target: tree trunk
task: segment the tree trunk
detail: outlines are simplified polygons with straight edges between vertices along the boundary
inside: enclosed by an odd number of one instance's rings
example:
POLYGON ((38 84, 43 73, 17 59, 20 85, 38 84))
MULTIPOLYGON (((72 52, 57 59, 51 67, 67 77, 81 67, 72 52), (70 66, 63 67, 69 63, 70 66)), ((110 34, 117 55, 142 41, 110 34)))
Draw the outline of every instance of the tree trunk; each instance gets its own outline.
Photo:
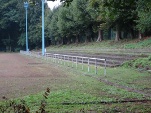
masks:
POLYGON ((61 45, 65 44, 64 43, 64 38, 62 38, 61 41, 61 45))
POLYGON ((121 34, 119 25, 117 23, 116 28, 116 34, 115 41, 119 41, 121 37, 121 34))
POLYGON ((86 43, 88 43, 88 37, 86 35, 85 42, 86 43))
POLYGON ((77 34, 76 37, 76 43, 79 43, 78 36, 77 34))
POLYGON ((130 38, 133 39, 135 38, 134 34, 134 30, 132 29, 131 28, 130 34, 130 38))
POLYGON ((139 30, 139 37, 137 37, 141 40, 143 37, 142 38, 142 34, 139 30))
POLYGON ((11 48, 11 39, 9 34, 9 51, 11 52, 12 51, 11 48))
POLYGON ((99 30, 98 33, 98 37, 97 42, 99 42, 103 40, 103 30, 99 30))

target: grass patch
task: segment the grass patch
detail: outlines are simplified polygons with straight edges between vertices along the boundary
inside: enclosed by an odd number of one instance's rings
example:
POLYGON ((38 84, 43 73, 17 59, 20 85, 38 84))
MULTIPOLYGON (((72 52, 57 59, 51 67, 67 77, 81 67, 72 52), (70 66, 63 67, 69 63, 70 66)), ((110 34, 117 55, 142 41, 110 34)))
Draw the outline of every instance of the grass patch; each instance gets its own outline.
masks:
MULTIPOLYGON (((62 79, 66 79, 58 85, 58 81, 57 84, 53 83, 53 86, 50 84, 51 89, 50 90, 50 94, 48 95, 48 99, 46 99, 46 111, 50 112, 64 113, 68 112, 70 113, 77 112, 81 113, 86 112, 136 112, 142 112, 147 113, 151 111, 150 102, 140 103, 142 102, 130 103, 113 103, 111 102, 114 101, 128 100, 139 99, 139 100, 146 99, 151 99, 143 95, 138 93, 128 91, 124 89, 101 82, 98 79, 102 78, 112 82, 120 84, 124 86, 132 87, 136 89, 140 89, 140 90, 148 87, 151 86, 149 77, 150 79, 150 74, 145 72, 141 73, 135 70, 123 67, 111 68, 107 68, 107 74, 108 75, 104 76, 104 68, 100 67, 98 69, 98 74, 95 74, 95 68, 92 64, 90 67, 90 72, 87 72, 87 68, 88 68, 86 64, 83 65, 83 71, 82 68, 82 64, 78 64, 78 66, 76 70, 76 65, 74 62, 73 67, 75 68, 71 68, 72 64, 71 62, 66 62, 65 60, 65 64, 64 66, 64 62, 58 64, 58 61, 56 61, 56 65, 53 61, 53 59, 48 59, 42 62, 48 62, 53 66, 57 67, 58 68, 67 74, 66 78, 59 78, 62 79), (106 102, 110 102, 112 103, 107 104, 96 104, 101 101, 106 102), (85 75, 90 75, 88 76, 83 76, 85 75), (64 104, 66 103, 71 103, 69 104, 64 104), (85 104, 80 104, 82 103, 87 103, 85 104), (54 87, 58 87, 56 88, 52 88, 54 87), (69 65, 70 67, 67 66, 69 65), (53 90, 56 89, 58 90, 53 90)), ((25 101, 27 106, 30 107, 30 112, 36 112, 39 107, 41 104, 41 100, 43 100, 43 92, 34 95, 30 95, 17 99, 14 100, 18 102, 22 99, 25 101)), ((4 102, 1 102, 0 105, 5 105, 4 102)))
POLYGON ((125 49, 130 49, 143 48, 151 48, 151 38, 147 38, 149 39, 145 39, 145 40, 132 43, 126 44, 124 46, 125 49))
POLYGON ((141 70, 142 69, 147 70, 151 69, 151 56, 150 56, 146 58, 140 58, 130 61, 125 62, 123 65, 125 67, 130 67, 137 68, 141 70))
POLYGON ((118 42, 116 42, 112 40, 105 40, 101 42, 95 42, 83 43, 75 44, 63 45, 59 45, 47 47, 47 51, 49 52, 54 51, 68 51, 72 50, 72 52, 78 52, 76 51, 81 52, 89 52, 96 53, 107 52, 111 52, 116 49, 144 49, 142 48, 147 49, 151 48, 151 38, 146 38, 148 39, 141 40, 141 41, 137 39, 131 40, 121 40, 118 42))

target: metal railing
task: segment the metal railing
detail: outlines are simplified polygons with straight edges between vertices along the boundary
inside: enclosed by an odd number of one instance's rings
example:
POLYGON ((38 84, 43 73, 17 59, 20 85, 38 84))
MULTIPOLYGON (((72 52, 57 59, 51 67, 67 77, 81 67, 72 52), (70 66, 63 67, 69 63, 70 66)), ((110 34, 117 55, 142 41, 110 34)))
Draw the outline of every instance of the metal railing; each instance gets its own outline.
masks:
POLYGON ((72 67, 73 69, 74 65, 74 63, 77 70, 78 66, 81 66, 81 69, 84 70, 84 64, 87 64, 87 71, 90 72, 90 65, 94 65, 95 67, 95 74, 98 74, 98 67, 101 65, 99 64, 104 65, 104 74, 106 77, 106 59, 94 58, 89 57, 75 56, 69 55, 57 54, 49 53, 45 53, 45 56, 41 56, 43 55, 39 52, 30 51, 28 52, 24 51, 20 51, 21 54, 23 54, 39 58, 44 58, 46 60, 51 59, 51 61, 55 63, 59 63, 65 65, 69 66, 67 67, 72 67), (78 65, 79 64, 81 65, 78 65))

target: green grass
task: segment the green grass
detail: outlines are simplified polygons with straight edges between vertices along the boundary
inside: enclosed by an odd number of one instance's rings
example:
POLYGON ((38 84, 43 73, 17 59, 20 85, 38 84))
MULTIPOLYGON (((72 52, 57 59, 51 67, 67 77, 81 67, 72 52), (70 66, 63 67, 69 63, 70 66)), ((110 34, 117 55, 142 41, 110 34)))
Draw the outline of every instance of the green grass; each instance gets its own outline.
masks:
POLYGON ((151 48, 151 38, 148 38, 148 39, 141 41, 136 42, 134 43, 126 44, 125 43, 124 48, 128 49, 132 49, 143 48, 151 48))
POLYGON ((148 58, 139 58, 134 60, 128 61, 123 64, 124 67, 130 67, 142 69, 143 67, 145 71, 146 70, 151 69, 151 56, 146 57, 148 58), (146 69, 145 70, 145 68, 146 68, 146 69))
MULTIPOLYGON (((75 71, 73 75, 71 72, 70 80, 67 83, 63 84, 62 85, 61 89, 56 91, 50 91, 50 95, 49 95, 47 100, 47 105, 46 110, 50 112, 57 112, 61 113, 70 112, 79 112, 82 110, 86 112, 91 110, 101 112, 107 111, 110 112, 110 111, 113 112, 116 108, 115 106, 121 106, 117 108, 119 109, 123 111, 124 105, 129 106, 127 105, 131 105, 131 103, 123 104, 118 103, 116 104, 111 104, 107 105, 101 104, 97 104, 97 102, 105 101, 106 102, 118 101, 127 99, 144 99, 143 95, 126 91, 127 90, 120 89, 116 87, 107 85, 104 83, 100 82, 93 77, 84 76, 79 74, 75 74, 77 73, 75 71), (66 105, 62 104, 65 103, 72 103, 68 105, 66 105), (88 103, 86 104, 79 104, 81 103, 88 103), (94 102, 94 104, 91 104, 91 102, 94 102)), ((44 92, 33 95, 26 96, 21 98, 25 100, 27 106, 30 108, 31 112, 34 112, 39 108, 41 100, 43 100, 43 96, 42 95, 43 93, 44 92)), ((143 105, 145 108, 144 110, 146 110, 146 109, 145 105, 143 103, 142 105, 138 105, 131 107, 131 111, 135 111, 135 110, 138 106, 142 107, 143 105)), ((150 106, 147 110, 151 110, 150 106)), ((16 99, 16 101, 19 101, 19 99, 16 99)), ((130 111, 128 108, 127 112, 130 111)))
POLYGON ((47 47, 47 51, 49 52, 54 51, 68 51, 72 50, 73 53, 74 51, 83 52, 97 53, 106 52, 112 52, 113 50, 120 49, 147 49, 151 48, 151 38, 146 39, 142 40, 141 41, 137 39, 133 40, 122 40, 118 42, 116 42, 112 40, 105 40, 101 42, 97 42, 81 43, 77 44, 61 45, 47 47))
MULTIPOLYGON (((135 90, 139 90, 149 94, 151 93, 150 88, 151 84, 150 79, 151 81, 151 75, 147 72, 138 72, 140 71, 133 69, 135 68, 120 67, 112 68, 107 68, 107 74, 108 75, 104 76, 104 68, 100 67, 98 68, 98 72, 99 73, 95 74, 95 67, 92 65, 90 65, 90 72, 87 71, 88 68, 86 64, 83 64, 83 71, 82 68, 82 64, 78 63, 78 66, 76 70, 76 65, 74 62, 73 67, 74 68, 71 68, 72 64, 71 62, 64 62, 58 64, 57 61, 54 64, 53 59, 46 59, 48 60, 43 60, 43 62, 48 62, 53 66, 55 66, 64 71, 67 75, 64 82, 59 85, 58 84, 51 86, 51 83, 50 86, 52 87, 56 87, 57 90, 51 89, 50 88, 50 93, 48 97, 48 99, 46 99, 46 110, 50 113, 64 113, 68 112, 70 113, 77 112, 81 113, 86 112, 109 112, 113 113, 118 112, 140 112, 147 113, 151 111, 151 105, 150 107, 151 102, 147 102, 143 103, 139 102, 133 103, 111 103, 114 101, 130 100, 134 100, 138 99, 140 100, 147 99, 151 99, 151 97, 148 97, 143 95, 139 93, 136 93, 132 91, 128 91, 122 88, 117 87, 113 85, 110 85, 104 82, 100 82, 100 78, 111 82, 120 85, 127 87, 134 88, 135 90), (97 104, 100 102, 112 102, 108 104, 97 104), (70 103, 68 105, 64 104, 66 103, 70 103), (69 65, 70 67, 67 66, 69 65)), ((34 113, 38 110, 42 100, 44 99, 43 94, 45 92, 40 92, 37 94, 24 96, 24 97, 14 99, 18 104, 20 100, 21 99, 25 100, 26 104, 30 109, 30 111, 34 113)), ((2 101, 4 102, 0 102, 0 105, 4 106, 6 102, 2 101)))
MULTIPOLYGON (((141 91, 145 89, 150 87, 151 85, 150 79, 151 79, 150 73, 149 73, 145 70, 142 72, 139 71, 139 69, 130 67, 127 67, 127 63, 122 66, 123 67, 108 68, 107 66, 106 71, 106 75, 104 75, 105 68, 100 66, 97 67, 97 74, 94 72, 96 72, 95 68, 96 69, 94 65, 90 65, 89 68, 89 73, 88 70, 88 66, 89 65, 85 64, 78 63, 76 68, 76 63, 75 63, 68 61, 63 61, 58 63, 58 61, 54 61, 56 60, 50 58, 49 60, 47 59, 48 62, 56 62, 55 66, 56 65, 57 65, 62 68, 71 72, 88 76, 92 77, 96 79, 100 79, 100 78, 108 80, 111 82, 116 83, 123 86, 127 86, 131 88, 133 88, 137 90, 141 90, 141 91), (83 69, 82 71, 82 67, 83 65, 83 69)), ((146 60, 144 62, 148 63, 150 65, 151 63, 148 61, 150 61, 150 57, 146 58, 142 58, 146 60)))
MULTIPOLYGON (((147 87, 151 86, 150 79, 150 74, 146 72, 140 73, 139 71, 132 69, 123 67, 111 68, 107 68, 107 74, 108 75, 104 76, 104 68, 99 68, 98 74, 95 74, 95 67, 91 65, 90 66, 90 72, 87 72, 87 66, 85 63, 83 66, 83 71, 82 69, 82 65, 78 63, 78 67, 76 70, 76 65, 74 62, 73 68, 71 68, 72 64, 71 62, 67 62, 60 64, 52 62, 53 60, 50 59, 45 62, 49 62, 55 66, 60 66, 57 68, 61 68, 65 71, 68 70, 69 76, 70 74, 68 81, 63 84, 60 86, 60 90, 54 91, 52 90, 47 100, 47 105, 46 110, 50 112, 57 112, 61 113, 70 112, 86 112, 90 111, 101 112, 114 112, 118 111, 125 112, 148 112, 151 110, 151 106, 147 106, 151 103, 138 103, 134 105, 134 103, 127 103, 103 104, 97 104, 97 102, 108 102, 125 100, 130 99, 128 100, 135 99, 151 99, 141 94, 133 92, 130 92, 124 89, 119 88, 115 86, 112 86, 98 80, 100 78, 102 78, 114 83, 136 89, 137 90, 142 90, 147 87), (64 103, 69 103, 69 105, 64 105, 64 103), (86 104, 80 104, 82 103, 88 103, 86 104), (88 75, 89 76, 84 76, 84 75, 88 75), (70 67, 67 66, 69 65, 70 67)), ((39 93, 35 95, 31 95, 23 97, 23 99, 27 102, 26 104, 31 107, 30 108, 32 112, 35 112, 38 108, 39 105, 40 107, 40 102, 43 98, 42 93, 39 93)))
POLYGON ((114 54, 122 54, 139 55, 150 55, 151 43, 151 38, 149 38, 141 41, 137 39, 133 40, 122 40, 118 42, 116 42, 112 40, 105 40, 101 42, 97 42, 81 43, 77 44, 61 45, 51 46, 47 47, 47 52, 61 52, 61 53, 65 52, 69 53, 76 52, 76 53, 97 54, 107 53, 114 54))

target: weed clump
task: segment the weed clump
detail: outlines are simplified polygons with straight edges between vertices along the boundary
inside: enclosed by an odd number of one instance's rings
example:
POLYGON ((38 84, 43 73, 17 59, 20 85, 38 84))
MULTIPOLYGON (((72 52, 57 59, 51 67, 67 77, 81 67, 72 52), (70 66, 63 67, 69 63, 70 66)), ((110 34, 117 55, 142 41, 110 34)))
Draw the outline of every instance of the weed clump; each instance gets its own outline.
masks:
MULTIPOLYGON (((4 100, 5 101, 4 104, 0 105, 0 113, 30 113, 30 109, 31 110, 25 100, 21 99, 19 101, 15 100, 10 100, 5 97, 2 97, 4 100)), ((36 111, 36 113, 46 113, 48 112, 44 109, 46 109, 46 105, 47 105, 46 99, 48 99, 48 96, 50 92, 50 90, 51 89, 47 88, 43 95, 43 100, 42 98, 41 103, 40 105, 36 111)))
POLYGON ((151 56, 150 56, 146 58, 141 58, 129 61, 126 62, 122 65, 125 67, 132 68, 130 67, 136 68, 142 70, 151 70, 151 56))

